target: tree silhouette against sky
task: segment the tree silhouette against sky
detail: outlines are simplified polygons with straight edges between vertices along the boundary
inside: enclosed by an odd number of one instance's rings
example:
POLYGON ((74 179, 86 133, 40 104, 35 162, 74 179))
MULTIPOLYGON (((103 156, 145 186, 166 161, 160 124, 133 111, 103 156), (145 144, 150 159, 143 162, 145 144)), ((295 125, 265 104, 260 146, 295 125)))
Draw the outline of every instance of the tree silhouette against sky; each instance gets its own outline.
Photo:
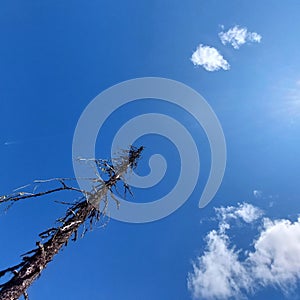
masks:
POLYGON ((36 241, 36 248, 22 255, 22 261, 18 264, 1 271, 0 272, 0 278, 8 273, 13 274, 11 278, 0 286, 0 300, 13 300, 18 299, 23 295, 25 299, 28 299, 27 289, 41 274, 47 265, 62 248, 67 245, 69 240, 76 241, 78 236, 78 230, 82 227, 81 237, 90 229, 92 228, 94 223, 107 216, 107 211, 109 196, 116 201, 116 204, 119 208, 119 203, 117 199, 113 194, 118 192, 117 184, 120 183, 125 196, 128 191, 132 195, 129 185, 125 182, 124 174, 136 167, 144 147, 142 146, 138 148, 130 146, 129 150, 123 150, 117 158, 112 160, 94 159, 79 159, 82 161, 88 163, 96 164, 98 170, 104 175, 106 179, 102 179, 98 177, 86 179, 94 182, 92 191, 85 191, 70 185, 72 178, 57 178, 46 180, 36 180, 35 183, 57 182, 59 186, 55 188, 40 192, 28 192, 17 190, 14 193, 0 197, 0 204, 8 203, 9 206, 16 202, 30 198, 39 197, 49 194, 61 191, 74 191, 84 194, 81 198, 73 203, 59 202, 69 206, 64 216, 57 220, 59 225, 48 229, 39 235, 42 240, 36 241))

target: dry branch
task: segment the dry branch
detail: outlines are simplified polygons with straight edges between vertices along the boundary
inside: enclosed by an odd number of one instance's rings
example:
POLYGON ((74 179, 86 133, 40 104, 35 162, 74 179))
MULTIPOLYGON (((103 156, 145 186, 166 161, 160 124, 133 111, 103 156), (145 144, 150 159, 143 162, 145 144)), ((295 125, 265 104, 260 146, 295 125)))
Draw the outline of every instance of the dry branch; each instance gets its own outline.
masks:
MULTIPOLYGON (((88 222, 91 228, 93 223, 106 214, 106 210, 108 198, 108 193, 112 193, 112 189, 115 188, 118 181, 123 180, 123 176, 128 170, 136 167, 137 161, 140 157, 143 147, 138 148, 132 147, 122 156, 112 163, 105 160, 94 160, 98 168, 108 175, 108 179, 105 181, 99 179, 95 180, 97 183, 92 191, 84 191, 70 186, 65 183, 66 179, 56 179, 61 183, 61 187, 43 192, 35 193, 26 193, 18 192, 11 195, 1 197, 0 202, 15 202, 29 198, 38 197, 60 191, 65 190, 84 192, 84 197, 69 207, 64 217, 59 219, 60 226, 48 229, 40 234, 40 238, 47 240, 43 242, 37 241, 36 248, 28 252, 23 255, 22 262, 17 265, 8 268, 0 272, 0 278, 7 273, 13 273, 12 278, 0 286, 0 300, 16 300, 23 295, 25 299, 28 299, 27 289, 40 275, 43 270, 47 265, 67 242, 73 236, 72 240, 76 241, 79 227, 88 222), (100 209, 100 201, 104 201, 104 208, 100 209)), ((124 191, 130 191, 127 184, 123 182, 124 191)), ((87 230, 85 228, 83 235, 87 230)))

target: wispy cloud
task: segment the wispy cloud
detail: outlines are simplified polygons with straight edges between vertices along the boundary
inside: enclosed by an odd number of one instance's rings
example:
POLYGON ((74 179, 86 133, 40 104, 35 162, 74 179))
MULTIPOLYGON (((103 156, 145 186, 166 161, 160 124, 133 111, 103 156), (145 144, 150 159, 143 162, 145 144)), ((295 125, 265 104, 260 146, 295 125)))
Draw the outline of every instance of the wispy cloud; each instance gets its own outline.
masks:
POLYGON ((253 190, 253 194, 255 198, 259 199, 262 198, 263 194, 264 193, 260 190, 253 190))
MULTIPOLYGON (((228 43, 232 45, 234 49, 239 49, 241 45, 242 45, 248 42, 253 42, 260 43, 262 38, 262 36, 255 32, 249 32, 246 27, 236 26, 234 26, 227 31, 225 32, 223 31, 219 33, 219 37, 220 37, 222 43, 225 45, 228 43)), ((223 29, 225 28, 222 25, 223 29)))
POLYGON ((241 218, 244 222, 249 223, 253 222, 259 218, 263 215, 263 211, 256 207, 250 204, 246 203, 242 203, 242 204, 238 203, 238 206, 234 207, 235 206, 229 206, 225 207, 215 208, 216 211, 220 220, 224 222, 226 222, 230 219, 236 219, 241 218))
POLYGON ((229 70, 230 66, 229 64, 223 57, 219 52, 218 50, 213 47, 208 46, 200 44, 192 55, 191 60, 195 66, 201 66, 204 68, 208 71, 216 71, 220 69, 229 70))
POLYGON ((198 260, 193 264, 193 272, 189 274, 188 281, 188 287, 195 299, 224 299, 234 297, 241 298, 242 294, 241 289, 246 288, 251 285, 248 281, 249 279, 245 268, 238 258, 238 252, 229 247, 229 240, 227 234, 213 230, 206 236, 207 248, 204 254, 196 259, 198 260))
POLYGON ((193 265, 193 270, 188 277, 188 287, 195 299, 224 299, 233 298, 240 299, 247 298, 248 293, 252 294, 261 288, 271 286, 279 288, 286 294, 290 293, 300 280, 300 218, 295 222, 286 219, 282 219, 273 221, 268 218, 262 218, 262 211, 250 204, 245 203, 235 207, 229 207, 217 209, 217 213, 219 220, 219 225, 217 230, 213 230, 208 233, 206 237, 206 249, 204 253, 196 259, 193 265), (258 227, 259 233, 258 238, 253 241, 254 250, 244 252, 246 257, 242 259, 240 254, 243 250, 237 250, 236 246, 232 244, 227 230, 230 228, 229 221, 238 218, 248 223, 252 223, 257 220, 262 220, 262 226, 258 227), (249 212, 249 216, 245 215, 249 212))
POLYGON ((8 141, 4 142, 4 145, 7 146, 18 144, 22 143, 20 142, 22 141, 8 141))

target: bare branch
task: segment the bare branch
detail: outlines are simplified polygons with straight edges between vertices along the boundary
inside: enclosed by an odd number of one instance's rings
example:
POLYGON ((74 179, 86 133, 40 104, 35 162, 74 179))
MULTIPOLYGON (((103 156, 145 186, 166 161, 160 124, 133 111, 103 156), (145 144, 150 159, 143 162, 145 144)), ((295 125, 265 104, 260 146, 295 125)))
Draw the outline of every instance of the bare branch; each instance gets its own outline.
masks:
MULTIPOLYGON (((93 160, 99 169, 110 178, 104 181, 98 178, 90 179, 98 184, 94 186, 92 191, 86 191, 67 185, 65 181, 72 180, 71 178, 57 178, 46 180, 37 180, 33 183, 45 183, 53 181, 58 182, 63 186, 45 191, 36 193, 35 190, 31 193, 22 191, 16 192, 23 188, 28 187, 29 185, 16 189, 13 194, 0 197, 0 204, 6 202, 14 203, 20 200, 37 197, 65 190, 80 192, 84 195, 80 200, 72 204, 62 201, 60 203, 69 205, 65 215, 57 220, 59 225, 46 230, 39 235, 42 241, 36 242, 36 248, 23 254, 21 263, 6 269, 0 272, 0 278, 8 273, 13 274, 12 278, 5 283, 0 285, 0 300, 16 300, 23 295, 25 299, 28 299, 27 289, 40 275, 42 271, 60 250, 64 246, 66 246, 69 240, 76 241, 78 237, 78 230, 82 225, 83 229, 81 236, 84 236, 87 231, 92 229, 94 224, 107 215, 108 199, 108 191, 119 207, 119 201, 113 196, 113 189, 116 189, 116 183, 123 179, 123 176, 128 170, 133 169, 137 166, 137 160, 140 158, 143 147, 137 148, 131 146, 129 150, 125 151, 119 158, 111 161, 105 160, 93 160), (102 201, 103 206, 99 207, 102 201), (90 227, 85 227, 87 223, 90 227)), ((124 193, 125 195, 127 190, 131 195, 132 193, 127 183, 123 181, 124 193)))
MULTIPOLYGON (((0 204, 4 202, 14 202, 26 199, 38 197, 53 193, 59 192, 60 191, 69 190, 78 192, 82 193, 86 193, 86 191, 81 190, 81 189, 66 185, 64 181, 64 179, 54 179, 62 184, 62 186, 54 189, 52 189, 45 191, 36 193, 32 193, 23 191, 15 193, 9 195, 5 195, 0 197, 0 204)), ((42 182, 45 182, 53 181, 52 179, 50 180, 45 180, 42 182)), ((19 187, 18 190, 20 189, 19 187)))

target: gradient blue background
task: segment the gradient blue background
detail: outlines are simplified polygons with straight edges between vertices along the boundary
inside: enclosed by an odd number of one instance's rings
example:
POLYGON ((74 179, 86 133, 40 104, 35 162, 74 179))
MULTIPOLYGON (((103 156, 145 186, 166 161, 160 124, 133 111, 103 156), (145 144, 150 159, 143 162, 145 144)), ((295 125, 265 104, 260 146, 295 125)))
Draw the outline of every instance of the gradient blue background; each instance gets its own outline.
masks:
MULTIPOLYGON (((299 213, 300 87, 298 103, 290 104, 285 97, 300 79, 299 45, 300 1, 180 1, 176 0, 128 1, 31 1, 2 0, 0 4, 0 85, 1 119, 0 153, 1 167, 0 194, 7 194, 15 188, 39 178, 64 177, 73 176, 71 148, 73 133, 79 116, 88 103, 103 90, 124 80, 146 76, 159 76, 177 80, 189 85, 205 97, 216 113, 223 127, 228 149, 227 168, 223 183, 214 200, 204 209, 198 209, 198 202, 209 171, 209 147, 201 128, 195 128, 186 122, 187 127, 194 132, 202 162, 199 184, 186 204, 169 217, 154 223, 135 225, 111 220, 105 228, 97 228, 76 243, 71 243, 58 255, 29 290, 31 299, 191 299, 187 286, 187 275, 192 269, 191 261, 203 250, 203 238, 213 224, 202 221, 214 216, 213 206, 232 205, 242 201, 248 201, 267 210, 270 216, 279 217, 295 216, 299 213), (243 47, 239 51, 223 46, 217 36, 221 23, 227 27, 240 24, 263 35, 262 43, 243 47), (192 65, 190 58, 199 43, 208 44, 218 48, 231 64, 230 71, 208 72, 192 65), (253 189, 263 190, 267 194, 277 195, 273 206, 269 207, 269 202, 253 198, 253 189)), ((20 261, 19 255, 33 248, 39 232, 53 225, 54 220, 63 214, 65 209, 64 205, 54 204, 52 200, 72 200, 74 196, 67 193, 17 203, 6 213, 2 207, 0 219, 0 270, 20 261)), ((147 157, 163 148, 168 162, 175 169, 158 189, 148 192, 137 191, 134 201, 144 200, 169 189, 174 184, 178 163, 172 159, 178 155, 171 144, 162 138, 145 137, 142 141, 146 148, 139 172, 147 174, 147 157)), ((105 156, 114 131, 113 124, 97 142, 97 155, 105 156)), ((282 299, 283 295, 278 291, 269 288, 256 294, 250 299, 282 299)), ((184 112, 171 112, 185 120, 184 112)), ((128 115, 140 108, 128 108, 128 115)))

